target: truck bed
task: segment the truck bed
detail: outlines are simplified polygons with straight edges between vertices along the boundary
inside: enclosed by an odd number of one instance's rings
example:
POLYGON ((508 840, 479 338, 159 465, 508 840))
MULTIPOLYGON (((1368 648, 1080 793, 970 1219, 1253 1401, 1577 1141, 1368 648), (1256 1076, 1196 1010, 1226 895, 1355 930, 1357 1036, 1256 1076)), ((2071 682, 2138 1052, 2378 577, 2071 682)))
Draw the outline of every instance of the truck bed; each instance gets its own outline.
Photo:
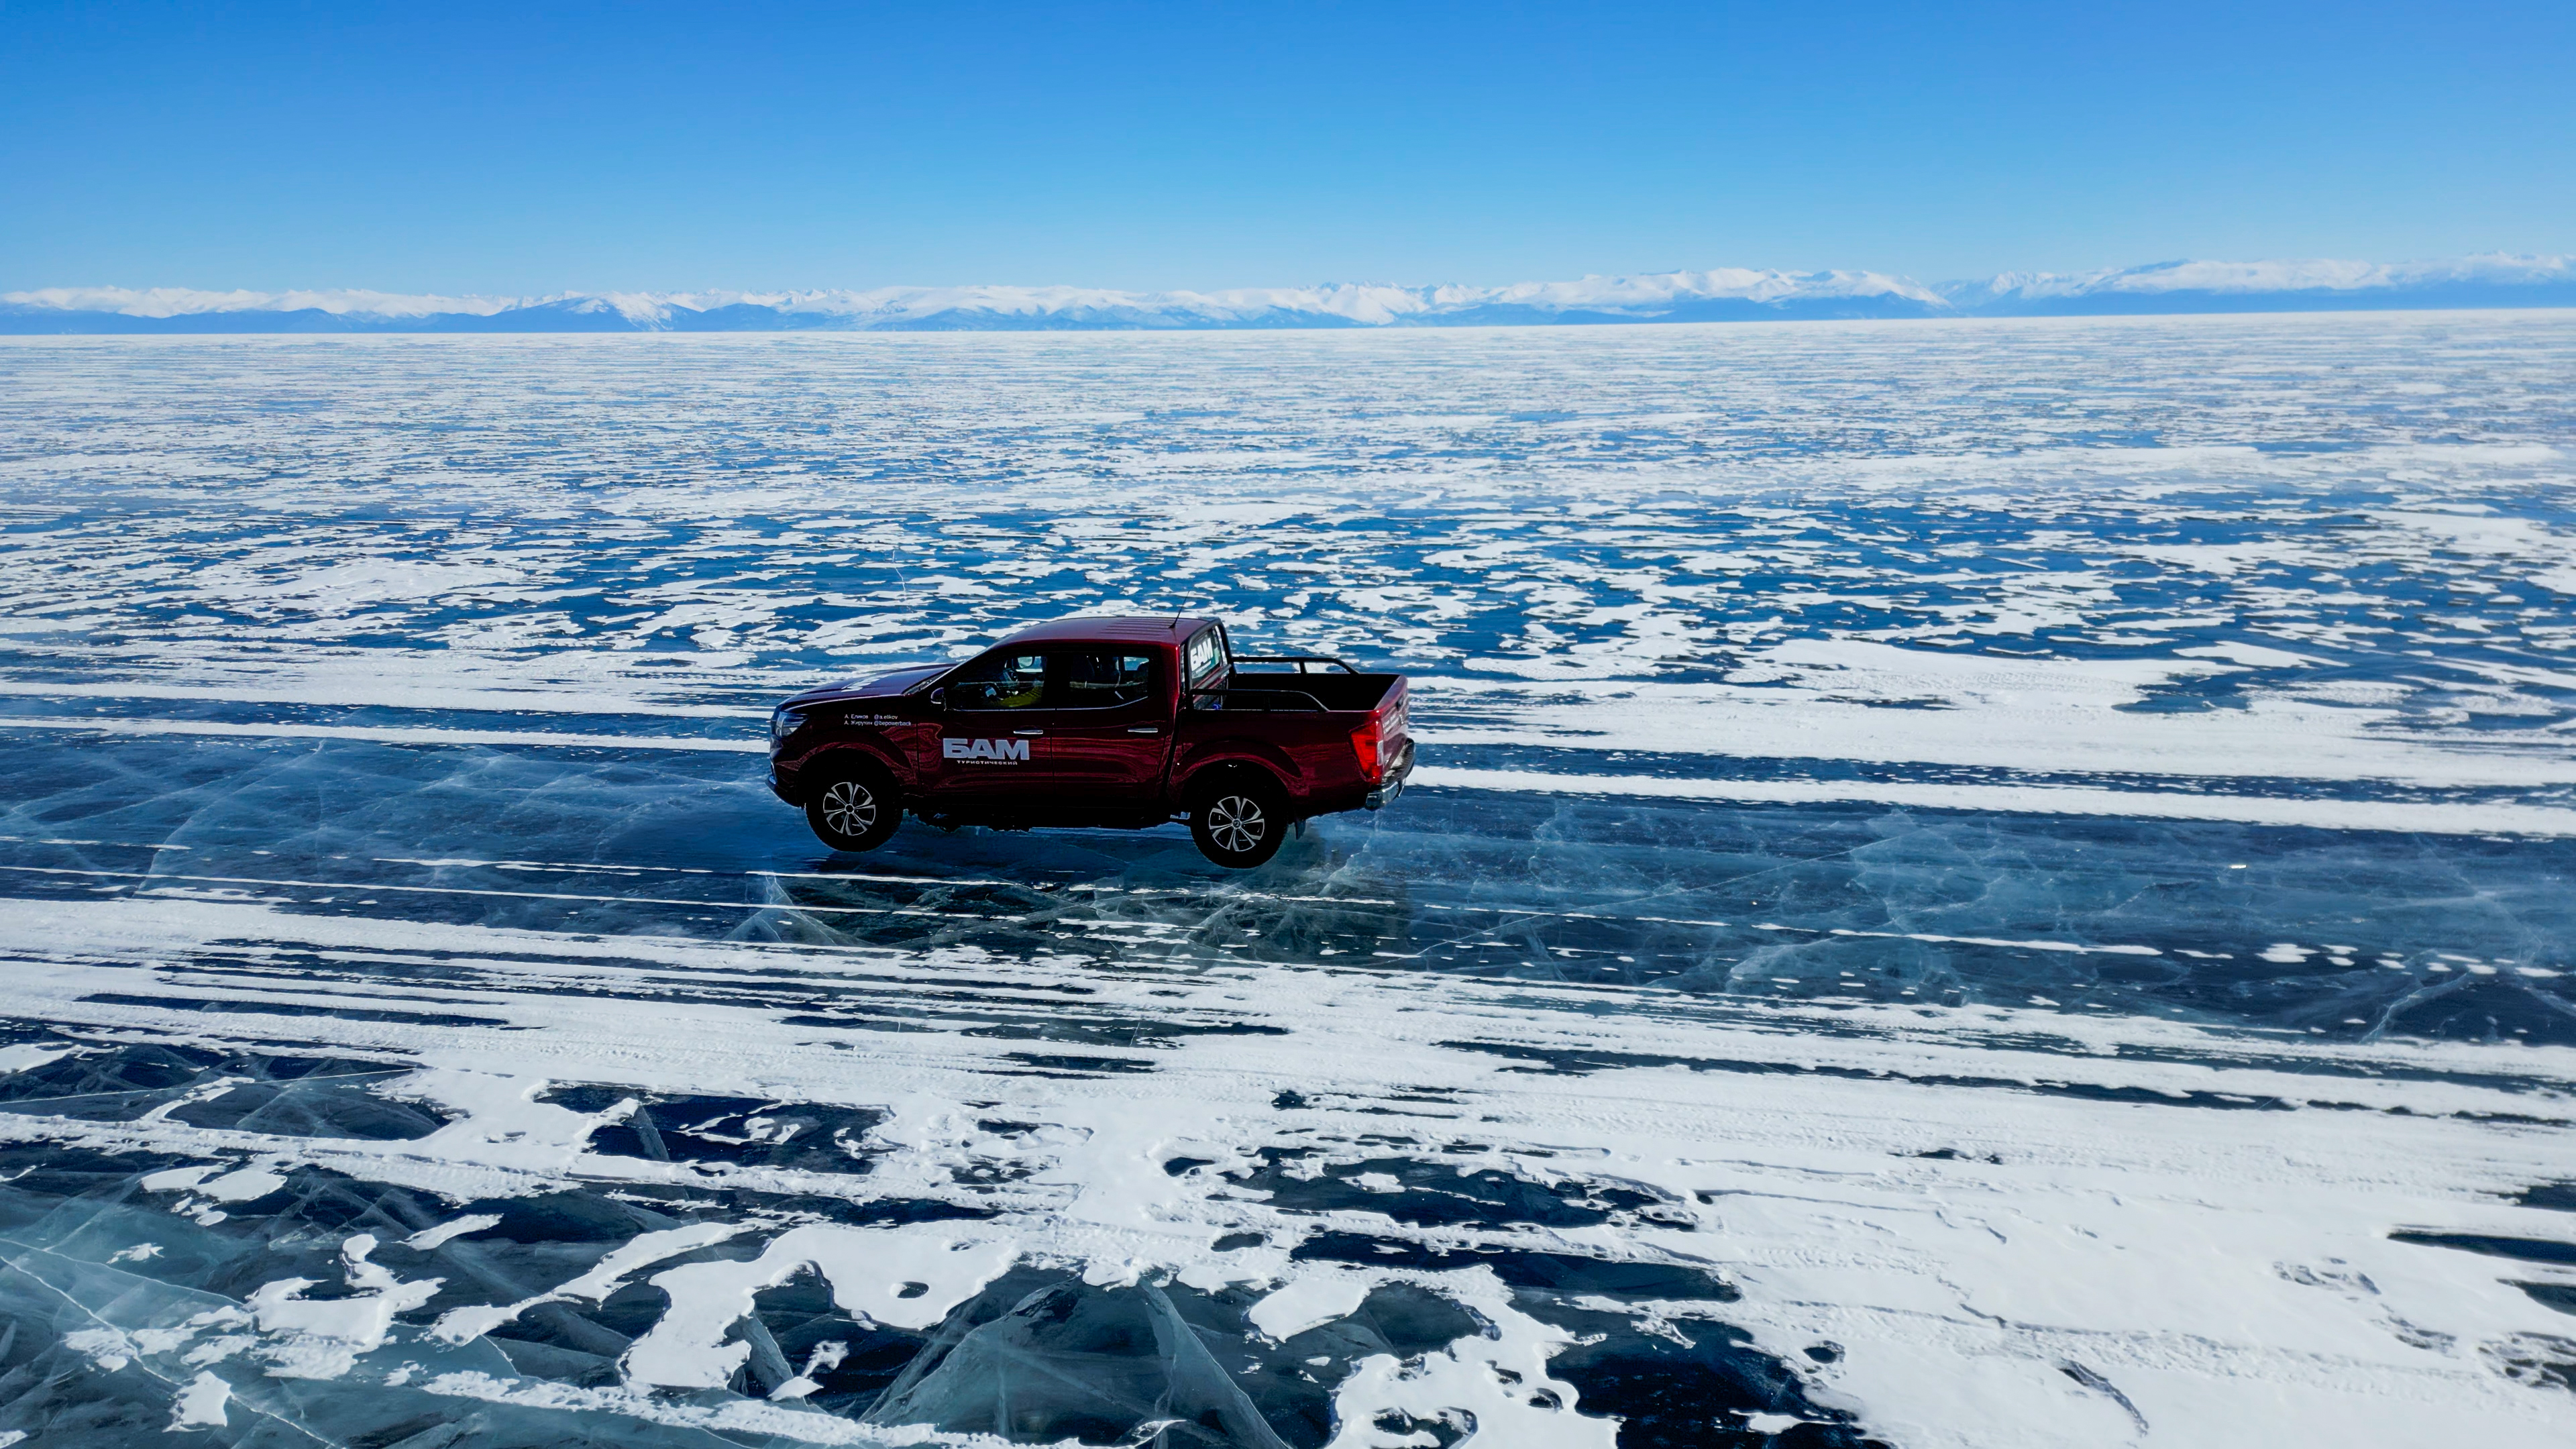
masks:
POLYGON ((1394 673, 1374 673, 1235 669, 1228 674, 1223 690, 1195 692, 1193 706, 1199 708, 1367 712, 1375 709, 1405 676, 1394 673))

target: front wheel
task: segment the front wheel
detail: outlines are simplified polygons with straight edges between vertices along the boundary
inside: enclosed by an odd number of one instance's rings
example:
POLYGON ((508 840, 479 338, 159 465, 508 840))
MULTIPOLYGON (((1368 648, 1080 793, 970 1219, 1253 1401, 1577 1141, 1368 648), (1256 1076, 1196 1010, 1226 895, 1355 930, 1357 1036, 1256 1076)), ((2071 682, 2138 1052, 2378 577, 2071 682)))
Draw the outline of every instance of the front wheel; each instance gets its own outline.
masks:
POLYGON ((1289 827, 1284 799, 1275 789, 1241 780, 1226 780, 1203 793, 1188 817, 1193 837, 1203 854, 1214 863, 1233 869, 1248 869, 1266 862, 1276 853, 1289 827))
POLYGON ((836 850, 862 852, 876 848, 890 837, 902 820, 902 809, 895 788, 887 780, 850 777, 830 781, 810 800, 806 808, 809 824, 818 838, 836 850))

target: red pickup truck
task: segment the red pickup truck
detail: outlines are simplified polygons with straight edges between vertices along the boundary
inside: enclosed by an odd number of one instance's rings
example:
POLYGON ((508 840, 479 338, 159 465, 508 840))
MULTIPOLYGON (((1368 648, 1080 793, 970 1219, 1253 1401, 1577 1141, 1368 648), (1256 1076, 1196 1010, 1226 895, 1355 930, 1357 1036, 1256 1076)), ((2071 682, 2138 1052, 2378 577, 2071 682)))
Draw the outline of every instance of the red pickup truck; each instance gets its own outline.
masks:
POLYGON ((1026 630, 961 663, 913 668, 800 693, 773 711, 770 786, 782 800, 805 809, 815 834, 837 850, 865 851, 885 842, 908 811, 935 825, 1148 827, 1185 817, 1201 850, 1218 865, 1247 869, 1269 860, 1293 826, 1312 815, 1382 806, 1400 794, 1413 762, 1403 674, 1361 672, 1329 656, 1236 656, 1219 620, 1156 616, 1069 619, 1026 630))

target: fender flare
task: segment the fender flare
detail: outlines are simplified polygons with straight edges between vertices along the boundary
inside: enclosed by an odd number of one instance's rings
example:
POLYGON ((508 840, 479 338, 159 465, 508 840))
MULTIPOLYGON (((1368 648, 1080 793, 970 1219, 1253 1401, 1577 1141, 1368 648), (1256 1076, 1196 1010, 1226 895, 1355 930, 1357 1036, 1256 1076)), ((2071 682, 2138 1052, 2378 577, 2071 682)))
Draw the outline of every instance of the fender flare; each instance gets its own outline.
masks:
POLYGON ((837 778, 847 772, 864 769, 883 774, 898 790, 911 791, 912 785, 900 757, 881 741, 861 737, 828 741, 818 745, 800 759, 795 767, 795 774, 799 782, 837 778))
POLYGON ((1176 769, 1173 798, 1186 804, 1201 781, 1222 770, 1247 769, 1259 772, 1283 795, 1294 801, 1298 793, 1294 785, 1303 775, 1283 750, 1261 741, 1240 739, 1214 742, 1197 750, 1176 769))

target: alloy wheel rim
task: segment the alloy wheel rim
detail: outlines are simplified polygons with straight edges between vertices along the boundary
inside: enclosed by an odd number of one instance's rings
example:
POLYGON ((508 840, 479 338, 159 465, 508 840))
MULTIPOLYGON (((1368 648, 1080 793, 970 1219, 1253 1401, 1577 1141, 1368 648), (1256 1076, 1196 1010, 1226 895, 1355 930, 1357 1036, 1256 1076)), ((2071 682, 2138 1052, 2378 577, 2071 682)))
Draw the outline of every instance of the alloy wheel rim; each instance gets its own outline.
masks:
POLYGON ((878 806, 872 792, 856 782, 844 781, 835 783, 826 790, 823 801, 823 812, 826 823, 839 833, 853 837, 865 834, 878 819, 878 806))
POLYGON ((1223 797, 1213 803, 1208 811, 1208 831, 1221 849, 1234 854, 1246 853, 1258 846, 1266 831, 1266 817, 1257 802, 1239 795, 1223 797))

